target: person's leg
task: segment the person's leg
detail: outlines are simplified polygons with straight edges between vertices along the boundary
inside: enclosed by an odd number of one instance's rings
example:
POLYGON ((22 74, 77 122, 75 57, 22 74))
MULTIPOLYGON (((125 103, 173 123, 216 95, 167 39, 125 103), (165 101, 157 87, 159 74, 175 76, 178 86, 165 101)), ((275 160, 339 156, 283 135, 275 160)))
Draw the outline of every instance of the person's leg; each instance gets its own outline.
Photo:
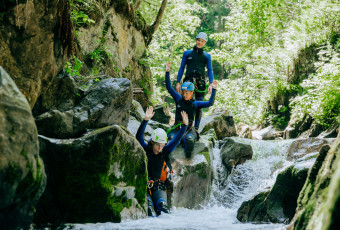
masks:
POLYGON ((192 152, 194 148, 194 143, 197 137, 197 135, 195 131, 195 130, 191 129, 188 133, 184 138, 185 148, 186 152, 185 150, 186 156, 187 158, 191 158, 192 152))
MULTIPOLYGON (((205 81, 203 80, 197 80, 197 82, 196 86, 199 91, 195 91, 195 100, 199 101, 203 101, 204 99, 206 87, 205 85, 205 81)), ((195 121, 194 128, 197 133, 197 141, 199 138, 198 131, 200 122, 203 114, 202 109, 196 109, 195 116, 195 121)))
POLYGON ((172 207, 172 196, 174 187, 174 183, 170 180, 168 178, 165 182, 166 187, 167 199, 168 207, 170 211, 172 207))
POLYGON ((151 197, 149 193, 150 192, 147 192, 147 196, 148 212, 148 216, 156 217, 157 216, 155 211, 154 208, 153 202, 151 197))

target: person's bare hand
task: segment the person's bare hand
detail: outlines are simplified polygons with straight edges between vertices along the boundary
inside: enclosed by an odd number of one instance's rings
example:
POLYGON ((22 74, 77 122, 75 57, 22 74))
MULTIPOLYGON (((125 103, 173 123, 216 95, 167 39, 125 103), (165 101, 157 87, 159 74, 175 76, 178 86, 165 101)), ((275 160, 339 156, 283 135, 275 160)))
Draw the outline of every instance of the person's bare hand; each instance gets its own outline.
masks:
POLYGON ((179 93, 180 95, 181 91, 180 93, 181 89, 181 85, 178 81, 176 84, 176 89, 177 93, 179 93))
POLYGON ((215 79, 211 85, 213 89, 217 89, 217 84, 218 84, 216 80, 215 79))
POLYGON ((166 72, 170 72, 171 62, 169 61, 166 66, 166 72))
POLYGON ((181 114, 183 120, 183 124, 188 125, 189 123, 188 114, 184 111, 182 111, 181 114))
POLYGON ((210 85, 209 83, 208 92, 210 95, 212 92, 212 84, 214 83, 211 83, 210 85))
POLYGON ((145 114, 145 120, 148 121, 149 120, 154 116, 155 112, 153 112, 153 107, 151 106, 147 108, 145 114))

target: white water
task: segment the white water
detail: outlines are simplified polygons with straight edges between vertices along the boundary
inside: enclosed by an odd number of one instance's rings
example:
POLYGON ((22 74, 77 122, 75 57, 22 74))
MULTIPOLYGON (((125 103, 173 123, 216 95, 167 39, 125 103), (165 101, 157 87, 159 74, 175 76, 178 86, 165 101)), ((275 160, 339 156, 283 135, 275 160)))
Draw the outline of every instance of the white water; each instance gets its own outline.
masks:
POLYGON ((252 161, 251 159, 233 169, 232 173, 227 180, 220 180, 227 177, 226 172, 221 163, 220 154, 220 149, 216 148, 213 149, 214 160, 213 161, 215 179, 213 185, 213 190, 208 207, 204 207, 200 210, 193 210, 182 208, 173 208, 171 215, 163 214, 156 218, 150 218, 135 220, 127 220, 120 223, 76 224, 65 229, 82 229, 86 230, 95 229, 103 230, 120 229, 195 229, 228 229, 232 230, 279 229, 285 229, 284 224, 259 224, 241 223, 236 219, 237 210, 244 201, 249 199, 260 191, 262 191, 272 186, 279 171, 291 164, 285 160, 288 146, 291 141, 258 141, 235 138, 238 141, 251 144, 254 152, 252 161))

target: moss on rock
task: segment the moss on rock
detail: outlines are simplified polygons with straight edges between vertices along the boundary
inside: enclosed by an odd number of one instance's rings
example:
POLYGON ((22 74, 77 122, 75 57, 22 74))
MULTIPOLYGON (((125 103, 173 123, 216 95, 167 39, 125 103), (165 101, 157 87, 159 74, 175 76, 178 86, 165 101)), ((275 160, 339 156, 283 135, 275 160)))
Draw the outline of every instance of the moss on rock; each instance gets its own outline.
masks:
POLYGON ((132 202, 123 191, 122 195, 116 196, 113 191, 115 185, 121 184, 127 186, 131 186, 135 188, 135 196, 142 208, 146 200, 147 172, 146 169, 146 156, 139 144, 133 137, 118 126, 110 126, 95 131, 81 138, 71 140, 57 143, 50 139, 45 138, 41 138, 42 155, 45 159, 47 169, 50 182, 38 206, 37 214, 34 221, 39 224, 54 223, 76 222, 80 223, 93 222, 121 222, 121 217, 120 213, 125 207, 129 208, 132 202), (52 207, 55 206, 54 212, 45 212, 52 207))

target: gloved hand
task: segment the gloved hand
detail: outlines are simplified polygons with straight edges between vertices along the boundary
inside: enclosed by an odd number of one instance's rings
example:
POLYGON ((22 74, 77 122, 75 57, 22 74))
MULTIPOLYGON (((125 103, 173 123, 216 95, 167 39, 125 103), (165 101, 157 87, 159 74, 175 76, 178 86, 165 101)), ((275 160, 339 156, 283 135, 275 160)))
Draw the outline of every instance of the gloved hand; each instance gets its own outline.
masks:
POLYGON ((167 174, 167 179, 171 180, 174 175, 174 171, 172 169, 170 172, 169 168, 167 174))

